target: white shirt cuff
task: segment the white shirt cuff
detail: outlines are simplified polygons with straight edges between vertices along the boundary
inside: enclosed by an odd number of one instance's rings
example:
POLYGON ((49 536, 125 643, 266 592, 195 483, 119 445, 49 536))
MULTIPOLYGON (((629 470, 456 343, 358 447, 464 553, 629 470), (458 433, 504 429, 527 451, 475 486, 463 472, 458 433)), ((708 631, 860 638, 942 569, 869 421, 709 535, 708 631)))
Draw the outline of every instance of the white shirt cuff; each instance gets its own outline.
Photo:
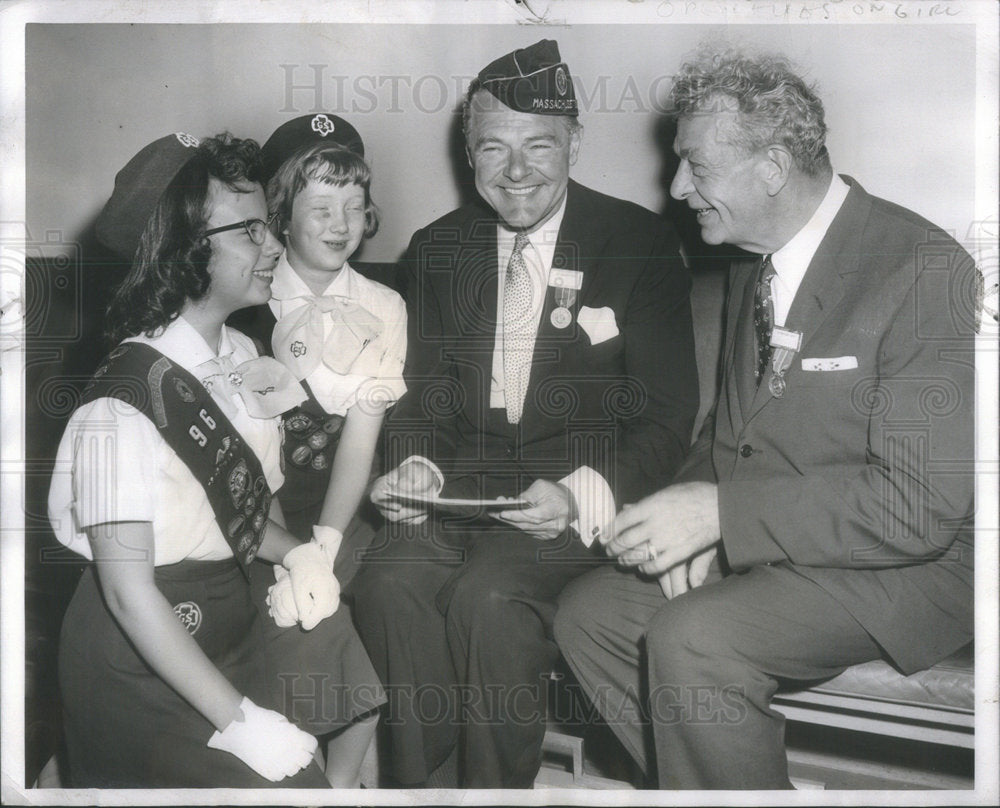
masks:
POLYGON ((616 507, 611 489, 605 479, 595 470, 587 466, 582 466, 558 482, 570 489, 576 501, 578 518, 569 526, 577 531, 585 546, 589 547, 595 539, 599 539, 609 527, 616 514, 616 507))
POLYGON ((434 462, 422 456, 416 455, 411 455, 399 464, 396 470, 400 470, 409 465, 415 464, 424 466, 432 473, 435 479, 435 491, 433 496, 437 498, 444 486, 445 481, 442 473, 434 462))

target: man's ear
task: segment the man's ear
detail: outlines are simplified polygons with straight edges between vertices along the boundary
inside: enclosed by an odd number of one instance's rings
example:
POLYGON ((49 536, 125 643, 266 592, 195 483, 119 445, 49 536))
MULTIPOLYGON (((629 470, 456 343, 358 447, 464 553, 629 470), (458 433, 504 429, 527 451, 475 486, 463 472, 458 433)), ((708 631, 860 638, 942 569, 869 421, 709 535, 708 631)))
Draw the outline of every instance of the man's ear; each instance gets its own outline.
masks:
POLYGON ((794 165, 794 160, 787 148, 781 145, 771 145, 766 150, 759 164, 759 172, 767 190, 768 195, 773 197, 779 193, 788 182, 794 165))
POLYGON ((579 148, 581 143, 582 127, 580 127, 571 132, 569 144, 569 164, 574 165, 577 160, 579 148))

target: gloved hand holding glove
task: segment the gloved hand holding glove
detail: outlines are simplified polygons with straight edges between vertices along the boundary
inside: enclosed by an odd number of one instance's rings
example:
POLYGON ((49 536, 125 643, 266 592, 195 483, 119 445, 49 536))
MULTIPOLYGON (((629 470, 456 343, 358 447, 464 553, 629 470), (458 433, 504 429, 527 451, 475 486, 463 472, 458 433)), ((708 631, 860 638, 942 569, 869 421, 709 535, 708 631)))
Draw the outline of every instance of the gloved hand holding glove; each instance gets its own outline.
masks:
POLYGON ((315 737, 299 729, 278 712, 259 707, 245 696, 239 705, 243 716, 232 721, 224 730, 215 732, 207 743, 208 747, 233 754, 260 775, 273 782, 278 782, 286 777, 294 775, 310 764, 317 748, 317 741, 315 737))
POLYGON ((300 622, 304 630, 310 630, 325 618, 334 614, 339 606, 340 586, 333 573, 333 564, 342 539, 341 531, 325 526, 314 526, 312 541, 292 549, 285 556, 281 566, 275 566, 276 583, 268 590, 267 602, 270 614, 279 627, 288 627, 300 622))

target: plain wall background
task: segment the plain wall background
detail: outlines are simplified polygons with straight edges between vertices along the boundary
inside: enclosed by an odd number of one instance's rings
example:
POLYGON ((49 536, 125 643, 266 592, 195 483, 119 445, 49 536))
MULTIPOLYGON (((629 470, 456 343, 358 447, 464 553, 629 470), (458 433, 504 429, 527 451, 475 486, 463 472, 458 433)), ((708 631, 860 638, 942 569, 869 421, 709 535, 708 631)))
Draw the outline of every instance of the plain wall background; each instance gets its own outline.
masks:
POLYGON ((296 115, 328 110, 349 119, 361 132, 374 173, 373 194, 383 213, 380 233, 361 249, 365 260, 395 260, 414 230, 456 206, 470 189, 453 112, 469 79, 492 59, 544 37, 556 39, 578 87, 586 132, 573 177, 597 189, 664 212, 670 173, 669 143, 664 143, 663 101, 678 65, 706 38, 786 53, 818 87, 830 129, 828 144, 836 171, 854 176, 870 191, 911 208, 962 238, 973 220, 975 153, 975 28, 970 25, 661 25, 491 25, 31 24, 26 29, 27 132, 27 223, 33 240, 55 230, 59 235, 43 252, 59 252, 59 242, 77 240, 111 193, 115 173, 138 149, 161 135, 178 130, 201 136, 225 130, 263 142, 278 125, 296 115), (314 65, 320 65, 320 94, 316 93, 314 65))

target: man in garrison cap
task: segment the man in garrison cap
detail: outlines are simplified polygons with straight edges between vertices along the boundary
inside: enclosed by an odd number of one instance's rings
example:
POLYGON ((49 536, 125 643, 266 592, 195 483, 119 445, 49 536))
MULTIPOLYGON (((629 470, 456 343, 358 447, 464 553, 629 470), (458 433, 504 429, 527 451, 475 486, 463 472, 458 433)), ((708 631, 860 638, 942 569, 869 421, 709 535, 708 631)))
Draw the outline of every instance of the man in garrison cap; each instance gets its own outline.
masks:
POLYGON ((558 655, 551 630, 556 598, 565 584, 603 560, 598 539, 621 505, 642 498, 667 482, 686 453, 699 400, 688 295, 690 282, 670 223, 637 205, 600 194, 568 179, 580 147, 582 133, 571 77, 555 42, 547 40, 509 54, 488 65, 469 86, 463 112, 467 153, 480 198, 416 232, 404 257, 409 324, 406 381, 409 390, 387 423, 387 474, 376 482, 371 496, 390 522, 384 536, 377 539, 353 586, 360 633, 390 695, 387 725, 390 776, 400 785, 455 785, 454 775, 464 787, 531 787, 540 765, 548 680, 558 655), (521 502, 450 512, 443 502, 429 506, 418 497, 485 500, 514 497, 521 502))

